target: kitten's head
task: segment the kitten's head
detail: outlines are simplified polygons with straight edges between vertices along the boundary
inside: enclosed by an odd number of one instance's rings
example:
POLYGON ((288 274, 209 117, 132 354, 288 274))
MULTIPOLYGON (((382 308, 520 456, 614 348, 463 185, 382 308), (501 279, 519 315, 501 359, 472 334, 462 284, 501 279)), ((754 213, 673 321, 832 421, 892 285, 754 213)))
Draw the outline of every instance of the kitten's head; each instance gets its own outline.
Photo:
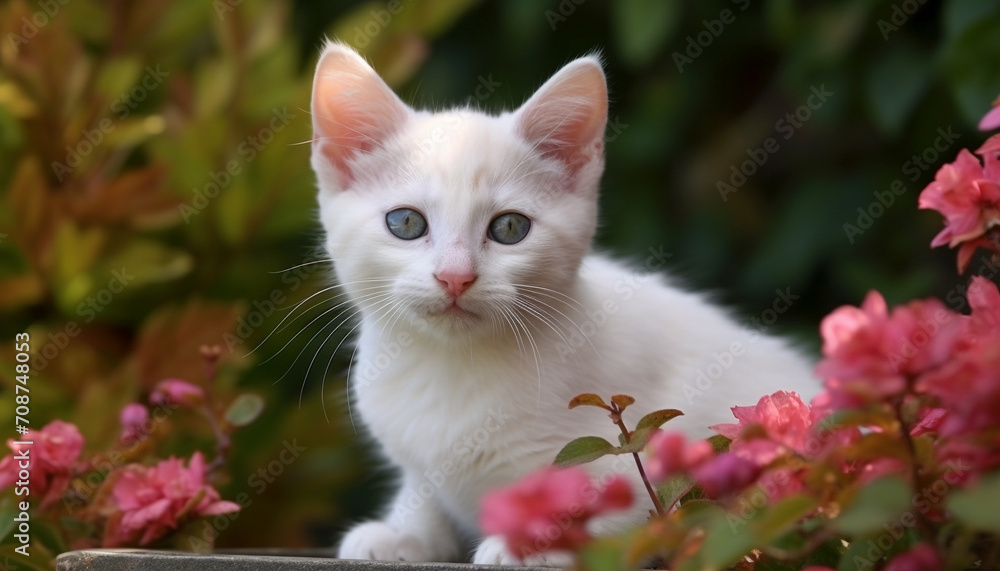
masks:
POLYGON ((598 183, 603 169, 603 136, 607 115, 607 90, 599 59, 584 57, 565 66, 516 111, 493 117, 467 108, 435 113, 414 110, 405 105, 358 54, 343 45, 329 44, 323 52, 317 68, 312 97, 313 135, 312 165, 318 176, 321 220, 326 232, 325 246, 334 261, 337 278, 368 319, 412 321, 439 335, 495 330, 518 316, 557 315, 556 310, 566 313, 566 300, 560 298, 573 281, 595 231, 598 183))

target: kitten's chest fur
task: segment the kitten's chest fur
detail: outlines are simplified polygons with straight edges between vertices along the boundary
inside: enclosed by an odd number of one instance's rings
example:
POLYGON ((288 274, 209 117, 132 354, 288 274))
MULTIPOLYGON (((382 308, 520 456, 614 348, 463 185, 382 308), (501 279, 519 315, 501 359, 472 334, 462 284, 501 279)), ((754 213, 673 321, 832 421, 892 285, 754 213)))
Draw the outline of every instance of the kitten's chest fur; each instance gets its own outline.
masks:
POLYGON ((384 366, 375 380, 366 384, 359 374, 353 380, 358 412, 391 460, 404 469, 404 477, 412 480, 414 489, 441 502, 463 527, 474 531, 479 500, 483 493, 519 477, 532 468, 554 460, 552 449, 558 439, 547 424, 553 420, 551 414, 553 396, 549 390, 539 397, 537 369, 531 356, 519 354, 517 344, 499 340, 495 343, 475 342, 448 346, 418 338, 406 343, 391 361, 386 361, 387 349, 395 353, 395 347, 361 333, 357 364, 379 360, 384 366))

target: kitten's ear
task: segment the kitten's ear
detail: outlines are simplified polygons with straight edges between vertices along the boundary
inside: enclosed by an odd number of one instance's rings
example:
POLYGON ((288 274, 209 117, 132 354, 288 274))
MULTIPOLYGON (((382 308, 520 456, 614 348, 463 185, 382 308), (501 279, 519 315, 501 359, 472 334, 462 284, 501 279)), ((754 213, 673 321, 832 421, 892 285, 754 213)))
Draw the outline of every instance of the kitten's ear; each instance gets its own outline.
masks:
POLYGON ((411 111, 394 93, 360 55, 350 48, 340 44, 328 43, 317 65, 312 94, 313 140, 313 163, 321 177, 331 166, 335 172, 337 188, 342 189, 349 187, 356 177, 351 171, 351 159, 360 153, 365 153, 379 147, 405 123, 411 111))
POLYGON ((599 59, 593 55, 576 60, 566 65, 543 85, 517 112, 517 127, 520 134, 546 156, 557 158, 567 165, 571 175, 594 158, 603 155, 603 134, 607 120, 608 100, 606 81, 599 59))

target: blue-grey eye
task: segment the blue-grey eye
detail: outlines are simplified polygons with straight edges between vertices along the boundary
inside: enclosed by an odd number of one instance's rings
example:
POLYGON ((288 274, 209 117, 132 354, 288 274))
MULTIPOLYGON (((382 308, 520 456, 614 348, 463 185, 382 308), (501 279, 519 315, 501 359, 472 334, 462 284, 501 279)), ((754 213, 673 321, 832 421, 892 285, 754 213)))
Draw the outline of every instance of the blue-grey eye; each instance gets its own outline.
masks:
POLYGON ((407 208, 400 208, 389 212, 386 216, 386 223, 387 227, 392 234, 397 237, 404 240, 413 240, 424 236, 427 232, 428 227, 427 222, 423 215, 413 209, 407 208))
POLYGON ((524 239, 530 229, 531 223, 528 217, 518 213, 510 212, 498 216, 489 224, 489 234, 490 238, 499 243, 508 245, 517 243, 524 239))

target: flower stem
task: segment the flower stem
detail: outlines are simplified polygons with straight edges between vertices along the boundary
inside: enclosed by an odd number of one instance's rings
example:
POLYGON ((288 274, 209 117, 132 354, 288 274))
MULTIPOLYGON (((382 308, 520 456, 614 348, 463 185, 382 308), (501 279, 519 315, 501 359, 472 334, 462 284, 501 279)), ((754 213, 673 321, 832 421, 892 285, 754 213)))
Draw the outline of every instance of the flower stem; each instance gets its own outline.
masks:
MULTIPOLYGON (((918 493, 921 489, 920 464, 915 444, 910 434, 910 428, 904 420, 902 409, 903 405, 903 398, 899 398, 893 403, 892 407, 899 426, 900 435, 904 443, 910 459, 910 471, 911 481, 914 491, 918 493)), ((917 527, 926 540, 934 542, 937 535, 935 528, 929 519, 928 520, 923 512, 918 510, 917 519, 917 527)))
POLYGON ((231 444, 231 439, 228 433, 224 430, 215 414, 215 409, 211 397, 217 373, 217 362, 222 350, 217 346, 201 346, 200 352, 205 362, 206 368, 206 386, 205 395, 201 411, 208 421, 216 440, 215 455, 207 471, 212 472, 224 466, 231 444))
MULTIPOLYGON (((639 474, 659 516, 663 516, 665 511, 646 475, 637 451, 632 453, 637 466, 639 474)), ((629 432, 621 418, 621 411, 616 403, 612 403, 612 417, 615 423, 620 429, 623 435, 626 445, 630 442, 629 432)))

